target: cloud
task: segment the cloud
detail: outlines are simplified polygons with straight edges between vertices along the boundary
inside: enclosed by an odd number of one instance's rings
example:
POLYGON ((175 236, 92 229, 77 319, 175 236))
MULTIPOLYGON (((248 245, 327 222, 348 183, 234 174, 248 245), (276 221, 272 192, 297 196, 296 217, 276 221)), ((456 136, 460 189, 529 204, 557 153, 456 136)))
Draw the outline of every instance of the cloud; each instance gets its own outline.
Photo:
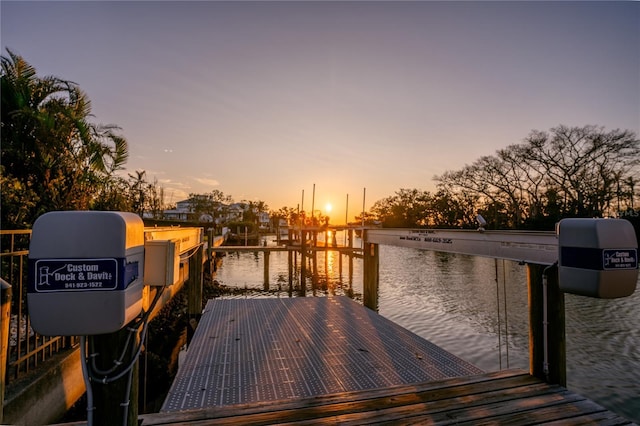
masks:
POLYGON ((220 182, 219 181, 215 179, 203 178, 194 178, 194 180, 201 184, 209 186, 219 186, 220 184, 220 182))
POLYGON ((158 181, 162 184, 170 186, 173 188, 182 188, 189 189, 192 187, 191 186, 182 182, 171 180, 173 179, 162 179, 158 181))

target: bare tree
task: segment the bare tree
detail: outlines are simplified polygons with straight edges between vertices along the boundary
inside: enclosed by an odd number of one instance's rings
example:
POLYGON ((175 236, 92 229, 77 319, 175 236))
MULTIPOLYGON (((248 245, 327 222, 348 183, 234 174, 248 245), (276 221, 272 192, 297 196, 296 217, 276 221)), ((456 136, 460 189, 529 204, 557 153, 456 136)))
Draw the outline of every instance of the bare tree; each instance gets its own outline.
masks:
POLYGON ((545 177, 547 189, 553 189, 563 198, 563 214, 581 216, 602 216, 610 208, 610 204, 616 195, 618 182, 633 175, 640 159, 640 142, 633 132, 626 130, 622 131, 617 129, 607 132, 601 127, 592 126, 574 127, 559 126, 550 130, 550 133, 533 131, 526 140, 525 161, 530 168, 539 170, 545 177))
POLYGON ((477 210, 485 211, 495 226, 520 227, 525 223, 532 225, 548 222, 552 223, 564 216, 598 216, 609 215, 615 206, 611 203, 618 197, 618 205, 623 198, 627 200, 627 206, 633 206, 635 179, 640 159, 640 142, 632 131, 624 130, 605 131, 602 127, 591 126, 577 127, 559 126, 547 132, 532 131, 523 144, 513 145, 499 151, 493 156, 485 156, 457 171, 449 171, 434 178, 439 184, 440 189, 450 194, 469 193, 477 196, 477 210), (621 187, 627 188, 624 196, 621 187))

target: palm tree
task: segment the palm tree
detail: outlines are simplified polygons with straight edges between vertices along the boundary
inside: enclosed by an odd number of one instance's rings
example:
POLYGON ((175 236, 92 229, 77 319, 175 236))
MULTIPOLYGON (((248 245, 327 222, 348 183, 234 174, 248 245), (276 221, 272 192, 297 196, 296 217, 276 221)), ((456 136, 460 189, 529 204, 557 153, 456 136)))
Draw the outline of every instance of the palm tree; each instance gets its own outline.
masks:
POLYGON ((35 68, 18 55, 7 48, 7 56, 1 56, 2 130, 2 222, 18 220, 29 226, 38 215, 50 210, 81 209, 90 209, 100 186, 113 178, 116 171, 122 169, 128 157, 127 141, 117 133, 118 127, 111 125, 97 125, 91 122, 91 104, 87 96, 75 83, 55 77, 38 77, 35 68), (11 207, 5 213, 5 207, 20 203, 20 199, 10 199, 19 195, 23 197, 36 197, 32 210, 19 217, 11 217, 11 207), (5 191, 8 187, 21 189, 17 191, 5 191))

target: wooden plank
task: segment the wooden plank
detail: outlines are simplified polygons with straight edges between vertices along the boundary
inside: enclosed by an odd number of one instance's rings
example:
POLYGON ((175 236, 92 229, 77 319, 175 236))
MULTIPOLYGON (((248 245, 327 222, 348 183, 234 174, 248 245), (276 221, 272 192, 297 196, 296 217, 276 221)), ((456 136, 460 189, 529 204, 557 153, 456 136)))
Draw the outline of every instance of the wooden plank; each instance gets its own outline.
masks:
POLYGON ((513 369, 478 375, 461 377, 409 385, 401 385, 363 391, 354 391, 292 400, 255 402, 251 403, 211 407, 203 409, 147 415, 141 416, 147 425, 164 424, 164 422, 197 420, 220 417, 247 415, 272 411, 293 410, 312 407, 321 407, 334 404, 350 403, 388 397, 399 399, 406 395, 411 396, 415 394, 430 392, 473 392, 476 386, 484 390, 492 390, 541 383, 523 370, 513 369))
POLYGON ((512 370, 511 377, 493 377, 486 381, 486 375, 428 383, 412 386, 400 386, 372 391, 347 392, 340 395, 262 405, 257 411, 251 412, 251 407, 228 407, 223 410, 197 410, 197 412, 170 413, 146 416, 143 425, 217 425, 247 425, 288 424, 303 425, 326 424, 357 425, 365 423, 386 424, 503 424, 526 425, 552 421, 564 424, 579 424, 590 423, 620 425, 633 424, 596 404, 559 386, 549 385, 529 376, 528 380, 512 370), (355 397, 354 401, 344 400, 355 397), (487 384, 493 389, 488 391, 487 384))
POLYGON ((514 399, 545 394, 554 394, 559 388, 545 384, 519 370, 487 374, 486 375, 440 381, 411 386, 399 386, 371 391, 346 392, 338 395, 281 402, 274 404, 247 404, 185 412, 163 414, 161 419, 146 417, 144 423, 149 425, 170 424, 174 422, 196 422, 206 420, 213 424, 268 424, 290 422, 303 424, 307 421, 314 423, 321 418, 325 421, 335 421, 340 423, 370 421, 386 421, 405 418, 422 412, 446 412, 458 407, 466 407, 493 402, 498 405, 514 399))
POLYGON ((409 385, 400 385, 363 391, 354 391, 292 400, 272 401, 264 401, 224 406, 218 406, 179 412, 168 412, 161 415, 168 420, 175 416, 176 420, 183 420, 188 419, 195 420, 208 418, 261 413, 265 411, 287 410, 366 400, 391 396, 398 397, 431 391, 445 392, 449 389, 459 389, 460 393, 470 386, 478 385, 488 390, 504 387, 504 388, 527 385, 540 382, 523 370, 517 369, 511 369, 479 375, 461 377, 409 385))
POLYGON ((572 426, 588 424, 596 424, 600 426, 636 425, 634 423, 615 414, 609 411, 601 411, 603 412, 594 413, 587 415, 583 415, 578 417, 574 417, 569 419, 565 418, 548 422, 544 425, 553 426, 572 426))
MULTIPOLYGON (((512 388, 506 391, 498 390, 484 393, 478 392, 474 394, 398 406, 372 405, 368 411, 354 412, 342 415, 324 417, 322 421, 345 425, 354 425, 376 423, 376 424, 392 422, 394 424, 401 424, 405 422, 421 424, 436 424, 461 423, 469 419, 476 421, 492 414, 492 410, 502 409, 508 412, 514 401, 520 401, 528 399, 558 401, 562 401, 563 397, 557 394, 553 388, 544 384, 540 384, 521 388, 512 388)), ((307 419, 303 421, 294 423, 300 425, 313 424, 314 420, 307 419)), ((277 421, 283 424, 288 423, 277 421)))
MULTIPOLYGON (((409 419, 413 422, 443 425, 454 424, 467 424, 472 425, 483 424, 501 424, 500 416, 516 412, 521 420, 528 419, 531 414, 542 407, 552 404, 559 404, 574 403, 583 398, 574 394, 549 393, 547 394, 539 394, 523 395, 523 398, 493 402, 471 405, 467 407, 455 406, 443 411, 435 412, 429 410, 424 414, 414 415, 421 412, 415 410, 413 416, 409 413, 403 417, 396 414, 395 420, 409 419)), ((536 420, 532 423, 540 422, 536 420)), ((514 424, 520 424, 514 421, 514 424)))
MULTIPOLYGON (((553 421, 565 423, 574 422, 574 424, 597 423, 595 420, 605 413, 607 410, 593 402, 572 394, 574 398, 563 399, 561 403, 557 404, 549 403, 547 405, 541 404, 537 404, 528 409, 521 411, 514 410, 514 412, 502 415, 485 418, 480 421, 476 419, 466 423, 476 425, 500 424, 521 425, 533 425, 553 421)), ((617 417, 611 413, 613 417, 617 417)), ((618 417, 622 421, 625 420, 618 417)))
POLYGON ((452 406, 464 406, 485 404, 489 401, 498 401, 503 402, 509 398, 514 398, 514 392, 518 395, 524 393, 537 395, 545 391, 550 392, 547 385, 541 384, 536 384, 525 387, 511 388, 507 391, 499 387, 487 392, 483 391, 483 384, 477 384, 473 387, 468 387, 459 393, 457 387, 446 390, 435 389, 431 391, 397 396, 391 394, 379 398, 312 407, 302 407, 294 411, 271 413, 265 413, 242 417, 236 424, 266 424, 292 422, 299 424, 311 424, 319 420, 348 424, 350 420, 355 424, 367 423, 371 421, 384 421, 400 419, 425 411, 434 412, 450 410, 452 406))

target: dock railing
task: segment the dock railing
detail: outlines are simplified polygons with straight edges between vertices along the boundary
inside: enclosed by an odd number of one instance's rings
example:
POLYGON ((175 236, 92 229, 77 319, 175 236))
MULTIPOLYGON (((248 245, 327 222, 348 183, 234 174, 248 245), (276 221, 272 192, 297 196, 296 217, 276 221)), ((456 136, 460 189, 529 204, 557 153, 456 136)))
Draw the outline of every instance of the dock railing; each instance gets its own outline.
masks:
MULTIPOLYGON (((0 359, 2 363, 0 386, 0 423, 8 419, 5 402, 9 401, 11 395, 22 392, 22 388, 30 374, 36 374, 36 368, 43 365, 46 361, 59 362, 51 359, 59 355, 63 357, 78 350, 80 343, 79 336, 43 336, 35 332, 31 326, 27 302, 28 259, 31 230, 0 230, 0 277, 2 281, 2 328, 4 332, 6 318, 9 322, 8 333, 0 333, 0 359), (5 317, 6 304, 9 311, 5 317)), ((202 310, 202 278, 203 250, 201 234, 201 228, 182 228, 178 227, 158 228, 145 228, 145 240, 162 239, 171 238, 172 232, 180 235, 181 247, 184 251, 188 248, 193 251, 188 258, 181 259, 180 264, 179 280, 162 293, 155 308, 150 315, 150 320, 179 292, 186 286, 189 317, 199 315, 202 310)), ((154 297, 158 291, 155 287, 150 291, 150 298, 154 297)))
POLYGON ((57 336, 53 337, 41 336, 31 328, 27 305, 26 284, 28 265, 28 251, 31 234, 31 230, 0 230, 0 277, 8 283, 11 287, 12 296, 10 304, 10 315, 9 332, 6 358, 7 362, 5 387, 29 373, 49 358, 61 352, 77 347, 79 341, 78 337, 73 336, 69 337, 57 336))

